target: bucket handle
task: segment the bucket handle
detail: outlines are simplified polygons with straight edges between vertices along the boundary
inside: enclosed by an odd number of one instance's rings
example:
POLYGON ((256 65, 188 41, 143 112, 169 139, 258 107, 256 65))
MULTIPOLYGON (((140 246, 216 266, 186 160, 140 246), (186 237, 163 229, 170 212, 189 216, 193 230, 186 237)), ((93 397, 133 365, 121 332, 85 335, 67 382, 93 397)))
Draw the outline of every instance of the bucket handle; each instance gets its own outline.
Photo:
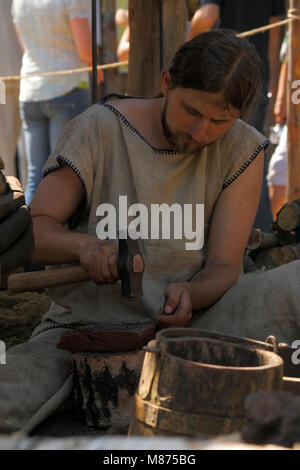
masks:
POLYGON ((143 347, 143 350, 150 353, 157 354, 167 353, 167 348, 165 343, 158 340, 158 342, 156 339, 155 344, 156 342, 155 347, 147 345, 143 347))
POLYGON ((143 349, 144 351, 155 354, 159 354, 163 351, 161 349, 157 348, 153 348, 146 346, 144 346, 143 349))

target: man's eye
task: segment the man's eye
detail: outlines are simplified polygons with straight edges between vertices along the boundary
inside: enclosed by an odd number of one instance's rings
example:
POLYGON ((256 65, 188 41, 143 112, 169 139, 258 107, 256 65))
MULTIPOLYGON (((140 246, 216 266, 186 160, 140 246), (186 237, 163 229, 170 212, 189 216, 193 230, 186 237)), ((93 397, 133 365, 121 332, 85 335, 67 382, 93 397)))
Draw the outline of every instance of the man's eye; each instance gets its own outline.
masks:
POLYGON ((218 125, 224 124, 226 121, 222 120, 211 120, 212 123, 218 125))
POLYGON ((188 108, 186 108, 187 113, 194 116, 199 115, 199 113, 195 110, 188 108))

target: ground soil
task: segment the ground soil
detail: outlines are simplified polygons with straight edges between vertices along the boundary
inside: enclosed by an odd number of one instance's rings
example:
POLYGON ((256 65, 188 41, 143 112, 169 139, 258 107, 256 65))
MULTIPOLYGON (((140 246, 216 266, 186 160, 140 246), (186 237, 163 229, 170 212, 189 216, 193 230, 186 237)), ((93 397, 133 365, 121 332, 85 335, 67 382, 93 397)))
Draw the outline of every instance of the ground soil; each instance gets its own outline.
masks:
POLYGON ((50 305, 50 301, 49 297, 45 291, 41 292, 29 292, 17 294, 13 294, 7 291, 0 291, 0 339, 6 343, 6 350, 15 345, 19 344, 28 340, 33 330, 39 323, 42 317, 47 311, 50 305))

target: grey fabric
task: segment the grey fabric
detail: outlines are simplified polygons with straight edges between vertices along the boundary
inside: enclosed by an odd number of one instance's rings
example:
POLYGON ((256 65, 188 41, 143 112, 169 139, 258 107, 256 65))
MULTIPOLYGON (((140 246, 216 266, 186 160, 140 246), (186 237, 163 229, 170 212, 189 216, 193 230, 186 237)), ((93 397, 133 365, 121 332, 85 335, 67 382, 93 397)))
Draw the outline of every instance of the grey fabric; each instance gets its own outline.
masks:
POLYGON ((261 340, 265 340, 267 336, 274 335, 278 341, 283 341, 289 343, 296 339, 300 339, 300 261, 296 261, 272 270, 257 274, 248 274, 241 276, 237 284, 227 291, 221 299, 204 313, 195 313, 189 327, 213 330, 218 332, 261 340))
POLYGON ((6 364, 0 364, 0 433, 9 433, 17 431, 29 432, 35 426, 58 408, 71 392, 72 386, 70 379, 72 369, 71 352, 56 349, 56 345, 59 341, 60 337, 66 330, 62 328, 48 330, 34 337, 41 327, 37 327, 29 342, 14 347, 8 350, 6 356, 6 364), (49 401, 51 406, 46 406, 49 401))

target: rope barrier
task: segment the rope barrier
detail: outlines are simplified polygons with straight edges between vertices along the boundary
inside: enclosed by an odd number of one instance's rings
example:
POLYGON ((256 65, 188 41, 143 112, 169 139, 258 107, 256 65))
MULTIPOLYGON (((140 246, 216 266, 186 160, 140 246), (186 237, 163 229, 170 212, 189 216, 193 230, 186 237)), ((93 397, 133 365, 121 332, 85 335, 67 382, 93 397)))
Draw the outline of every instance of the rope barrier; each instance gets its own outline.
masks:
POLYGON ((289 23, 295 20, 300 20, 300 16, 298 13, 300 12, 296 9, 289 9, 288 11, 287 18, 278 22, 272 24, 257 28, 241 33, 240 32, 237 36, 242 38, 247 37, 270 30, 289 23))
MULTIPOLYGON (((92 71, 92 67, 83 67, 85 68, 72 69, 61 71, 50 72, 40 73, 29 74, 18 76, 8 76, 0 77, 0 81, 15 81, 20 80, 24 78, 39 77, 58 76, 67 75, 75 73, 87 72, 92 71)), ((118 62, 107 64, 97 66, 97 70, 102 70, 115 68, 120 67, 124 65, 128 65, 129 61, 121 61, 119 62, 118 62)))
MULTIPOLYGON (((272 24, 257 28, 236 35, 241 38, 247 37, 270 30, 289 23, 296 20, 300 20, 299 10, 295 9, 289 9, 288 11, 287 18, 278 22, 272 24)), ((8 76, 0 77, 0 81, 4 82, 7 81, 17 81, 26 78, 37 77, 60 76, 67 75, 76 73, 87 72, 92 71, 92 67, 85 67, 76 69, 61 71, 41 73, 28 74, 20 76, 8 76)), ((117 68, 126 65, 128 65, 129 61, 121 61, 97 66, 97 70, 103 70, 117 68)))

